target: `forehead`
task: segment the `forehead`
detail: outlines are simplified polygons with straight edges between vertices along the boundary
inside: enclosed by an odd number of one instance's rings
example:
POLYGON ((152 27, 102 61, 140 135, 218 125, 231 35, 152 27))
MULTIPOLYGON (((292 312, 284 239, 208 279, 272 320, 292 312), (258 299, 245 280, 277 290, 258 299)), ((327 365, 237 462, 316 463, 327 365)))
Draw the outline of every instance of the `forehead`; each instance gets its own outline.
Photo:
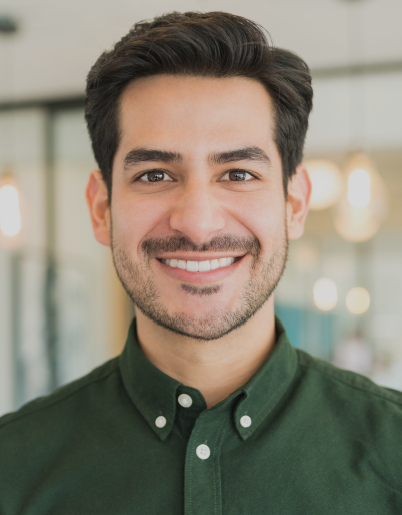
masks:
POLYGON ((217 146, 249 145, 270 146, 272 142, 274 115, 270 96, 262 84, 256 81, 244 78, 220 78, 160 75, 134 81, 127 86, 121 95, 119 119, 121 134, 121 147, 145 145, 157 145, 178 150, 191 147, 194 151, 217 146))

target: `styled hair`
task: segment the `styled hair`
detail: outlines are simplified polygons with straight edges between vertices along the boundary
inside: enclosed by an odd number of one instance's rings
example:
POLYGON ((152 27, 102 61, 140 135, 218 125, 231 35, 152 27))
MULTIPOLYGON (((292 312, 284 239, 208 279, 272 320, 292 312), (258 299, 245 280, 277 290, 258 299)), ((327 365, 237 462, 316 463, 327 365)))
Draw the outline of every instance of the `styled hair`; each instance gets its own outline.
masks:
POLYGON ((139 22, 110 50, 103 53, 92 67, 87 78, 85 114, 94 154, 111 198, 113 160, 120 141, 119 113, 120 99, 123 89, 132 81, 142 77, 164 74, 222 78, 243 77, 256 80, 265 86, 273 102, 275 119, 274 138, 282 163, 284 191, 286 195, 288 181, 302 159, 304 142, 308 126, 308 117, 312 107, 312 95, 311 78, 308 67, 302 59, 289 51, 273 47, 269 41, 269 35, 258 24, 243 17, 223 12, 206 13, 192 12, 183 13, 173 12, 148 21, 139 22))

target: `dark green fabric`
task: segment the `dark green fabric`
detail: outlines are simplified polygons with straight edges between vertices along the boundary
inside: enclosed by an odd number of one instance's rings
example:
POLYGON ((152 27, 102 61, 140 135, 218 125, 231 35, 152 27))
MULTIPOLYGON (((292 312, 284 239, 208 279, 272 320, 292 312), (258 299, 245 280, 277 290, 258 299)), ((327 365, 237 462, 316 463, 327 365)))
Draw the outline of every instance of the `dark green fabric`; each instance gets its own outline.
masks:
POLYGON ((33 401, 18 411, 0 418, 0 515, 129 515, 263 515, 377 515, 402 514, 402 394, 377 386, 364 377, 338 369, 291 347, 281 324, 277 320, 277 343, 269 358, 249 382, 222 402, 208 410, 201 392, 185 386, 164 374, 147 361, 136 342, 135 323, 131 327, 124 352, 85 377, 57 390, 50 396, 33 401), (187 393, 193 400, 192 406, 184 409, 176 400, 181 393, 187 393), (201 460, 195 452, 200 444, 206 444, 211 452, 209 459, 201 460), (248 414, 252 422, 249 428, 241 427, 240 418, 248 414), (158 429, 154 422, 161 414, 167 421, 165 427, 158 429))

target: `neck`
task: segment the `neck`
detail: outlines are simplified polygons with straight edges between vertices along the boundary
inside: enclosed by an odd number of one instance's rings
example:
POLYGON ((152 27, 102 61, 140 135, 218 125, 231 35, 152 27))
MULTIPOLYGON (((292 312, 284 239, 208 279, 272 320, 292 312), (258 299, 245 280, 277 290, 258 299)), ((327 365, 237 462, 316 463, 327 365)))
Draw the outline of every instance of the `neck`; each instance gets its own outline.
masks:
POLYGON ((164 373, 177 380, 183 384, 197 389, 203 394, 208 408, 223 400, 249 380, 263 364, 272 350, 275 342, 275 327, 273 301, 273 295, 261 309, 244 325, 220 339, 211 341, 201 341, 175 334, 158 326, 138 310, 136 312, 138 341, 143 352, 147 359, 164 373))

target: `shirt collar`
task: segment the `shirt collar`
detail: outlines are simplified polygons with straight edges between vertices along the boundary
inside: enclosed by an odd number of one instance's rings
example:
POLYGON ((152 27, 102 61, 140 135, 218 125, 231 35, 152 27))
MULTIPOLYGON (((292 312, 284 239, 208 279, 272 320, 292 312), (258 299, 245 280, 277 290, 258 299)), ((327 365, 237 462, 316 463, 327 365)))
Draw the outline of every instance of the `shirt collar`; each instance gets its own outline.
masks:
MULTIPOLYGON (((134 319, 129 330, 126 345, 120 357, 120 364, 124 385, 132 401, 155 433, 161 440, 165 440, 171 431, 176 417, 177 399, 179 393, 186 392, 190 394, 193 399, 197 399, 197 404, 205 406, 205 402, 201 394, 198 390, 183 385, 178 381, 165 374, 148 361, 139 347, 136 331, 136 320, 134 319), (166 424, 162 427, 157 427, 156 422, 157 418, 163 416, 166 420, 166 424)), ((250 437, 263 421, 268 417, 292 383, 297 367, 297 354, 295 350, 290 344, 284 328, 280 320, 276 317, 276 343, 268 358, 262 366, 247 383, 234 392, 226 399, 211 409, 220 411, 224 406, 233 409, 233 421, 240 437, 244 440, 250 437), (243 427, 240 421, 243 416, 250 417, 251 423, 250 427, 243 427), (237 396, 239 401, 233 402, 237 396)))
POLYGON ((298 362, 297 351, 291 346, 284 327, 279 318, 275 317, 276 341, 274 348, 262 366, 246 384, 239 389, 245 394, 234 410, 234 423, 242 439, 245 440, 251 436, 259 426, 272 412, 282 398, 293 382, 296 373, 298 362), (246 415, 250 416, 252 424, 248 427, 243 427, 240 422, 241 418, 246 415))
POLYGON ((176 411, 176 392, 181 383, 162 372, 149 361, 140 349, 137 338, 136 325, 135 317, 129 329, 126 345, 120 357, 120 365, 124 384, 131 399, 148 423, 154 432, 163 440, 167 437, 173 427, 176 411), (157 418, 162 416, 166 418, 166 425, 163 427, 157 427, 156 422, 157 418))

